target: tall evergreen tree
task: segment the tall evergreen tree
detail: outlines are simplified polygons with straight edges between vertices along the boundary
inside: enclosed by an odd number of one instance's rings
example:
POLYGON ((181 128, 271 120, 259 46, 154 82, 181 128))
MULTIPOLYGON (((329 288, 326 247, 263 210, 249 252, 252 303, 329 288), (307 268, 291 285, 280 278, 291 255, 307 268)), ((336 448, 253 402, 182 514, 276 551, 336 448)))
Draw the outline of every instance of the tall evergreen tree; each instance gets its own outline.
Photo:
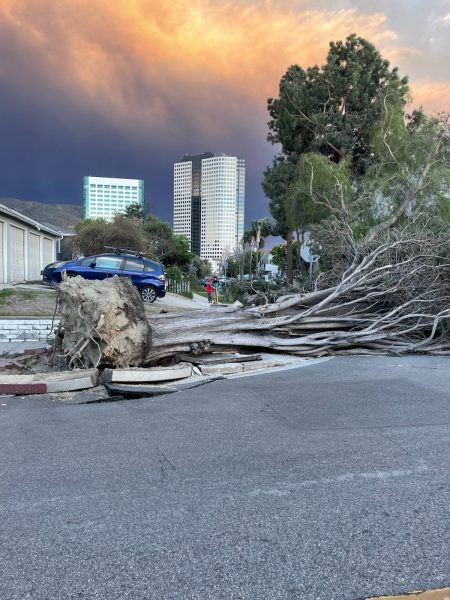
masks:
POLYGON ((269 208, 278 225, 280 234, 288 240, 288 268, 287 279, 291 282, 290 259, 292 230, 301 225, 309 225, 301 214, 308 213, 310 219, 322 218, 323 210, 311 210, 311 199, 304 193, 295 193, 295 185, 302 176, 297 169, 302 156, 312 153, 320 154, 336 163, 346 160, 353 175, 361 175, 370 163, 372 130, 385 113, 387 105, 405 106, 408 94, 407 78, 400 79, 396 68, 390 70, 388 61, 384 60, 374 46, 364 39, 352 34, 345 41, 331 42, 326 64, 321 68, 316 66, 305 69, 297 65, 290 66, 280 82, 278 98, 267 100, 270 117, 268 139, 273 144, 281 144, 282 150, 273 163, 264 173, 263 189, 270 202, 269 208))
POLYGON ((390 70, 388 61, 384 60, 374 46, 364 39, 352 34, 345 41, 331 42, 326 64, 320 69, 317 65, 305 70, 297 65, 290 66, 280 82, 278 99, 268 99, 268 109, 270 115, 268 141, 282 144, 282 154, 295 163, 303 153, 313 152, 323 154, 335 162, 339 162, 348 155, 352 155, 352 166, 358 172, 364 169, 365 163, 370 152, 370 131, 380 118, 386 103, 406 103, 408 92, 407 78, 400 79, 396 68, 390 70))

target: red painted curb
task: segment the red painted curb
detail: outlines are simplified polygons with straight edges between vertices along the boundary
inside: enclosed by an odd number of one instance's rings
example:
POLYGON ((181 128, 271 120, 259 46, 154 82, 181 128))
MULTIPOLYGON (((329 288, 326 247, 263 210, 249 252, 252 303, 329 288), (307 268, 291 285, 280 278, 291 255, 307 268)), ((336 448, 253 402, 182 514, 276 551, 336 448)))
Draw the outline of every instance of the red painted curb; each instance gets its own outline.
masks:
POLYGON ((22 384, 19 383, 15 384, 0 384, 0 395, 22 395, 45 394, 47 391, 47 385, 44 383, 34 383, 22 384))

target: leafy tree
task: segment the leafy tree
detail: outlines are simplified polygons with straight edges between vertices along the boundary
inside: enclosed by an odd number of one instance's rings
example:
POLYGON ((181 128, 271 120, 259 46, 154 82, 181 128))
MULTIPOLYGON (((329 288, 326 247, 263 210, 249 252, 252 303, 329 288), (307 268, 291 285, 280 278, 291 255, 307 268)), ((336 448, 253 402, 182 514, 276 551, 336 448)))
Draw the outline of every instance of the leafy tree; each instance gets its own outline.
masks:
MULTIPOLYGON (((247 245, 256 252, 257 259, 256 262, 258 269, 260 252, 264 247, 266 237, 272 234, 272 225, 268 217, 260 220, 252 220, 250 229, 244 232, 243 239, 243 243, 247 245)), ((250 253, 250 275, 252 272, 251 264, 252 253, 250 253)))
POLYGON ((168 223, 165 222, 153 215, 149 215, 145 220, 144 225, 145 232, 148 239, 148 251, 152 257, 168 266, 175 265, 179 266, 184 272, 187 272, 194 256, 190 251, 190 246, 189 241, 186 237, 174 235, 168 223))
POLYGON ((177 265, 183 272, 187 272, 188 268, 191 263, 193 255, 190 250, 190 242, 185 236, 181 236, 173 235, 173 244, 172 251, 166 258, 166 263, 169 265, 177 265))
POLYGON ((246 235, 257 250, 261 250, 264 248, 266 236, 267 237, 272 234, 272 225, 269 218, 266 218, 258 220, 251 220, 251 228, 244 234, 244 238, 246 235))
POLYGON ((105 251, 105 246, 131 249, 142 252, 151 258, 162 263, 167 267, 176 266, 187 274, 194 256, 190 251, 189 241, 183 236, 175 236, 167 223, 152 214, 144 220, 130 214, 118 213, 111 222, 101 219, 88 219, 78 222, 75 227, 76 237, 74 243, 78 253, 84 255, 97 254, 105 251))
POLYGON ((193 253, 191 262, 189 266, 188 272, 190 276, 196 279, 201 279, 211 274, 212 268, 211 264, 207 259, 202 259, 193 253))
POLYGON ((132 217, 138 219, 144 220, 145 217, 144 208, 140 203, 136 202, 127 206, 124 212, 124 214, 128 217, 132 217))
POLYGON ((123 214, 117 214, 111 223, 103 219, 87 219, 80 221, 75 225, 74 229, 76 236, 74 243, 77 253, 86 256, 105 252, 105 246, 132 249, 138 251, 145 252, 147 248, 147 242, 142 221, 133 217, 127 217, 123 214))
POLYGON ((352 169, 361 172, 371 152, 370 136, 372 128, 381 117, 386 102, 405 105, 408 93, 407 78, 400 79, 396 68, 390 70, 388 61, 384 60, 374 46, 364 39, 353 34, 344 41, 331 42, 326 64, 320 69, 317 65, 305 70, 297 65, 290 66, 280 82, 278 99, 268 99, 268 108, 271 119, 269 123, 269 142, 282 144, 282 154, 295 163, 302 154, 314 152, 324 155, 337 163, 351 154, 352 160, 352 169))
POLYGON ((357 198, 368 197, 373 201, 369 204, 369 214, 361 210, 361 200, 358 205, 365 228, 362 232, 366 238, 372 240, 385 231, 421 214, 428 220, 440 220, 442 225, 449 224, 450 204, 450 128, 448 115, 428 117, 420 110, 406 116, 394 107, 388 107, 384 120, 373 131, 374 158, 366 176, 358 183, 357 198))
POLYGON ((293 276, 292 228, 286 213, 286 198, 292 184, 296 176, 296 163, 281 154, 274 158, 273 164, 264 171, 264 178, 262 184, 263 189, 266 196, 270 200, 269 205, 269 210, 272 216, 275 220, 275 224, 272 228, 272 234, 281 236, 287 241, 287 256, 286 275, 288 283, 292 284, 293 276))
POLYGON ((310 166, 313 154, 320 154, 335 163, 345 162, 353 174, 362 174, 370 162, 372 153, 371 142, 373 128, 382 117, 387 105, 404 106, 408 95, 407 79, 399 79, 397 69, 390 70, 388 61, 384 60, 374 46, 364 39, 352 34, 345 41, 331 42, 326 64, 321 68, 314 66, 305 70, 297 65, 290 66, 280 82, 278 99, 268 99, 268 108, 270 116, 268 140, 273 144, 281 144, 282 150, 273 163, 264 173, 263 189, 270 202, 269 208, 278 225, 278 233, 287 240, 288 259, 287 272, 288 282, 292 282, 291 252, 292 230, 303 228, 325 217, 326 206, 315 207, 314 195, 305 193, 307 187, 302 168, 310 166), (305 154, 310 156, 308 164, 302 158, 305 154))
MULTIPOLYGON (((331 283, 349 268, 349 263, 356 262, 364 249, 402 236, 406 239, 410 236, 412 249, 414 240, 450 239, 450 132, 448 117, 427 117, 419 111, 405 118, 402 112, 392 106, 387 108, 385 117, 373 128, 373 155, 364 175, 356 177, 347 171, 346 192, 342 193, 342 183, 336 173, 341 169, 342 180, 346 179, 340 165, 336 165, 327 159, 324 168, 328 168, 328 184, 331 188, 328 193, 327 204, 329 216, 320 223, 312 227, 313 237, 321 246, 321 261, 329 270, 328 279, 331 283)), ((313 183, 310 190, 319 203, 322 197, 320 187, 313 183)), ((444 252, 441 246, 435 256, 450 255, 450 242, 444 252)))
POLYGON ((240 270, 240 263, 238 259, 233 257, 229 257, 227 261, 227 276, 232 278, 236 278, 239 276, 240 270))
MULTIPOLYGON (((270 250, 272 257, 272 263, 278 266, 281 272, 286 273, 287 265, 287 244, 283 243, 275 246, 270 250)), ((293 241, 293 270, 298 275, 303 272, 304 272, 305 268, 304 262, 300 255, 301 242, 297 241, 293 241)))

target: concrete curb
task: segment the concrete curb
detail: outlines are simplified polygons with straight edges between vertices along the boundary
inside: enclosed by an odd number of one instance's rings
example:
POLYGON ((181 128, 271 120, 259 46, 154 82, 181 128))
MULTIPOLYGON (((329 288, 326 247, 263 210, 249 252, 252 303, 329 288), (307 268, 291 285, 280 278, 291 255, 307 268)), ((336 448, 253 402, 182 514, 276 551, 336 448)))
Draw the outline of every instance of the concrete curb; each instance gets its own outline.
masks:
POLYGON ((98 382, 98 372, 96 368, 89 370, 79 370, 70 372, 54 373, 40 373, 29 375, 0 375, 0 395, 29 395, 62 392, 67 392, 91 388, 96 386, 98 382))

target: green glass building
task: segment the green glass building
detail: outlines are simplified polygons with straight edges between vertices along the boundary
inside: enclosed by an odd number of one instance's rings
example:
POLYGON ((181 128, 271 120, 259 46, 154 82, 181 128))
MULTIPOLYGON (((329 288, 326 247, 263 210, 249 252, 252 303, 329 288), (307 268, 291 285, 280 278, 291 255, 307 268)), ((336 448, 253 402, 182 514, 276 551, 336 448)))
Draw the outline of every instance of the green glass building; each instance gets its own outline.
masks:
POLYGON ((106 177, 84 176, 84 218, 101 218, 111 221, 115 214, 122 212, 131 204, 137 203, 144 207, 144 181, 137 179, 107 178, 106 177))

